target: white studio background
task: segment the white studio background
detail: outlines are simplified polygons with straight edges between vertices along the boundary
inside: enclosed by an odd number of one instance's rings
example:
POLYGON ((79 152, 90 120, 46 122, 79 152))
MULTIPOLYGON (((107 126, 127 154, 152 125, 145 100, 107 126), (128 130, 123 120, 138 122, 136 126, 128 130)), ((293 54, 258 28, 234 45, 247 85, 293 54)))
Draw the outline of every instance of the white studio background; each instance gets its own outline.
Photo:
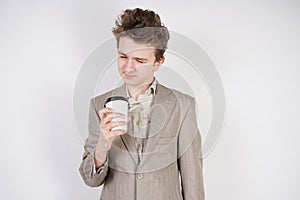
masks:
POLYGON ((153 9, 160 14, 164 23, 171 29, 187 36, 202 46, 214 62, 223 82, 226 96, 226 118, 222 134, 215 148, 204 160, 204 171, 206 196, 208 200, 226 199, 231 200, 274 200, 299 199, 300 171, 299 147, 300 135, 300 100, 299 87, 300 61, 299 57, 300 47, 300 2, 285 0, 277 1, 237 1, 163 1, 129 0, 95 1, 61 0, 30 1, 0 0, 0 79, 1 97, 0 104, 1 134, 0 147, 1 164, 0 199, 25 199, 64 200, 99 199, 99 190, 85 186, 78 172, 82 151, 82 144, 77 134, 73 118, 72 101, 73 90, 77 75, 83 62, 95 47, 111 36, 110 30, 113 25, 113 21, 122 9, 138 7, 153 9))

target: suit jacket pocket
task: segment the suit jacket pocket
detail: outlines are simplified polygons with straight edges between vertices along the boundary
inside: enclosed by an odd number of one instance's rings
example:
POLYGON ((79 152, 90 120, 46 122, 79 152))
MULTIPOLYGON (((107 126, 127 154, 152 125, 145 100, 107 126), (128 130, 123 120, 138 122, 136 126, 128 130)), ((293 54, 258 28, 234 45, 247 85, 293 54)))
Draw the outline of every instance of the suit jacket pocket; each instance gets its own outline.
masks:
POLYGON ((172 144, 177 142, 177 138, 175 134, 174 136, 166 136, 168 137, 164 136, 160 137, 160 138, 157 143, 157 145, 165 145, 172 144))

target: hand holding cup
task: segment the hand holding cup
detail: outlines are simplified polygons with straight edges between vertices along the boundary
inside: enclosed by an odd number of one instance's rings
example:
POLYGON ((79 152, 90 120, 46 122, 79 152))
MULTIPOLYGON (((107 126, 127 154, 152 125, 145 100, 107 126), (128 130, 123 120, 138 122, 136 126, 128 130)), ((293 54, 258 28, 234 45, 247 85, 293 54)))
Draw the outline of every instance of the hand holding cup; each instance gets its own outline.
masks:
POLYGON ((107 152, 111 147, 112 142, 117 136, 125 134, 127 132, 128 112, 128 102, 126 98, 118 96, 114 96, 107 99, 103 108, 98 111, 100 118, 100 133, 97 145, 95 151, 95 161, 96 167, 103 166, 107 156, 107 152))

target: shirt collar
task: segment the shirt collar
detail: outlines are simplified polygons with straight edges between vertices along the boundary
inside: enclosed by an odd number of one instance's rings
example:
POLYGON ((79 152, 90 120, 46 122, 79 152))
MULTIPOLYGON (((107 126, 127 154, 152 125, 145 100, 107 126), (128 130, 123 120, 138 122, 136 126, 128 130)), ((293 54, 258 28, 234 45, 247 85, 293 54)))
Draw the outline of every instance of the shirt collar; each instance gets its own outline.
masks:
MULTIPOLYGON (((144 94, 142 94, 140 95, 146 96, 150 96, 152 93, 154 97, 155 96, 157 87, 157 81, 155 77, 154 78, 154 79, 152 83, 149 88, 148 88, 144 94)), ((127 98, 130 98, 130 96, 128 91, 128 87, 126 84, 126 92, 127 98)))

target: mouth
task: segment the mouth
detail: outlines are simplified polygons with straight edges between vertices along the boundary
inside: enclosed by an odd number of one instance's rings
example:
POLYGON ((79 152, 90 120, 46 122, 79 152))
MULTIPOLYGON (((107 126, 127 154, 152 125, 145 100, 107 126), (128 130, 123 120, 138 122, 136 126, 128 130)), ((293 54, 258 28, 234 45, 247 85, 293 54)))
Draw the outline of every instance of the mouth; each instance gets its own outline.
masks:
POLYGON ((130 79, 135 78, 137 76, 135 75, 124 73, 124 77, 130 79))

